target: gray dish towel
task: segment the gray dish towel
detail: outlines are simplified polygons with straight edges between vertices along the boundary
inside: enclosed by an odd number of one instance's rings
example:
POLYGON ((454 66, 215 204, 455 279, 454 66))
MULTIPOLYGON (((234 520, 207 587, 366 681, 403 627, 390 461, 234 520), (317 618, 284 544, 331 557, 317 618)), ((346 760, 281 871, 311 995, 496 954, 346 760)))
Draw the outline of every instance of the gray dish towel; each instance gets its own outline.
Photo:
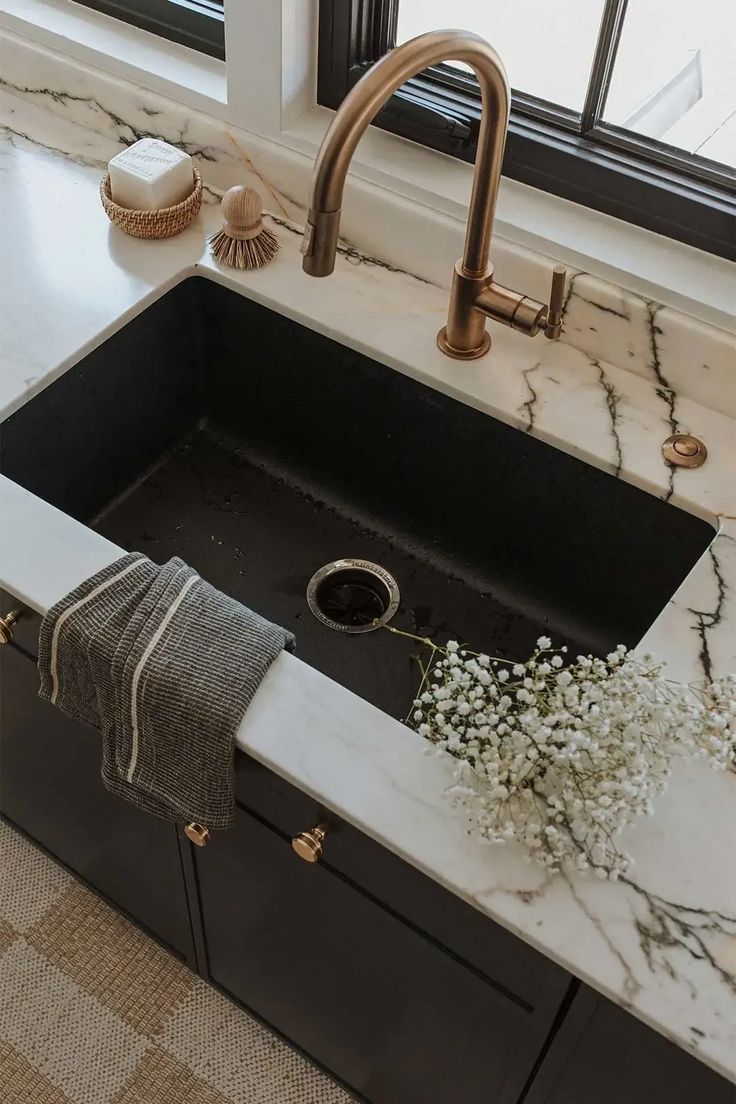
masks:
POLYGON ((268 668, 283 648, 293 649, 293 636, 212 587, 177 557, 160 567, 140 553, 129 553, 76 588, 49 611, 41 624, 39 646, 40 697, 55 704, 66 714, 98 728, 102 734, 102 777, 107 788, 145 811, 173 821, 196 821, 210 828, 228 828, 234 816, 234 738, 238 725, 268 668))

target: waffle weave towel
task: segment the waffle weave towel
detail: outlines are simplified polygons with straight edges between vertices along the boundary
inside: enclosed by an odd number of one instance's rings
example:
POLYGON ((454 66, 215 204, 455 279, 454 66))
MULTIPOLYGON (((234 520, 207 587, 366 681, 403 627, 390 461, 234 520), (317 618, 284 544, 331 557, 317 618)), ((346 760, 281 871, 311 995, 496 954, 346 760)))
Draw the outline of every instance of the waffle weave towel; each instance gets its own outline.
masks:
POLYGON ((160 567, 141 554, 132 552, 84 582, 50 610, 42 622, 39 644, 40 697, 55 704, 66 714, 98 728, 102 734, 102 777, 107 788, 145 811, 173 821, 197 821, 211 828, 227 828, 234 816, 234 737, 238 726, 268 668, 283 648, 293 649, 294 637, 214 588, 177 557, 160 567))

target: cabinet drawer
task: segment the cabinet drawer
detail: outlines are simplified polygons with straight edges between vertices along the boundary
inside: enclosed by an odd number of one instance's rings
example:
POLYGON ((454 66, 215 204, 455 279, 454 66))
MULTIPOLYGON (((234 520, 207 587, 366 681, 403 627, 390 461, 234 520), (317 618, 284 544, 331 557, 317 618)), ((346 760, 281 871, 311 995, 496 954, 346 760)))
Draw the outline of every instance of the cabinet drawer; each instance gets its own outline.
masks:
POLYGON ((372 1104, 484 1104, 516 1099, 530 1072, 559 1003, 560 992, 551 992, 534 1012, 508 997, 321 864, 306 864, 293 853, 288 841, 261 821, 239 809, 234 828, 196 855, 206 945, 211 979, 275 1027, 372 1104))
POLYGON ((239 804, 265 820, 288 839, 324 820, 329 826, 321 865, 342 876, 428 935, 529 1011, 547 999, 551 990, 563 991, 571 978, 566 972, 522 941, 351 826, 338 820, 305 794, 242 753, 236 754, 236 793, 239 804))
POLYGON ((581 986, 562 1025, 542 1063, 524 1104, 734 1104, 736 1089, 696 1058, 645 1025, 625 1010, 581 986))
POLYGON ((190 921, 182 872, 176 826, 143 813, 106 791, 100 777, 101 750, 99 732, 65 717, 60 711, 38 699, 38 674, 33 662, 12 647, 0 648, 0 812, 116 905, 125 910, 186 960, 194 962, 190 921))

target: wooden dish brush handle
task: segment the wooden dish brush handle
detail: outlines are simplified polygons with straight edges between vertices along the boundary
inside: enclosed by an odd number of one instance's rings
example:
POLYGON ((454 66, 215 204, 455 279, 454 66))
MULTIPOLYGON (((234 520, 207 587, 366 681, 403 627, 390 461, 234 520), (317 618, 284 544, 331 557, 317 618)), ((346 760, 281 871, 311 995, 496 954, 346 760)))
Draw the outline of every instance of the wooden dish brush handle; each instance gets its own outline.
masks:
POLYGON ((222 200, 223 228, 228 236, 236 240, 249 240, 259 235, 263 229, 262 210, 262 202, 260 196, 254 189, 241 185, 237 185, 228 189, 222 200))
POLYGON ((241 269, 252 269, 262 267, 273 259, 279 248, 278 237, 263 223, 261 198, 255 190, 240 184, 229 189, 223 197, 221 208, 223 228, 209 239, 212 254, 220 264, 241 269))

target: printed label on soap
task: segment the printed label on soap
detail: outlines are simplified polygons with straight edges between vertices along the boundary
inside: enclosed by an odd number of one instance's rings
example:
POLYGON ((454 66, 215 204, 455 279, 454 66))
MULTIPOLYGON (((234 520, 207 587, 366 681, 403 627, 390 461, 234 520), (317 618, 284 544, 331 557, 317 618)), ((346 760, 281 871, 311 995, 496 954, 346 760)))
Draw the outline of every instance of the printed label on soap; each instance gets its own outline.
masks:
POLYGON ((165 144, 151 140, 151 144, 141 148, 142 143, 137 143, 136 147, 132 147, 120 154, 116 160, 118 164, 149 178, 156 176, 160 173, 161 169, 177 162, 186 156, 179 151, 165 144))

